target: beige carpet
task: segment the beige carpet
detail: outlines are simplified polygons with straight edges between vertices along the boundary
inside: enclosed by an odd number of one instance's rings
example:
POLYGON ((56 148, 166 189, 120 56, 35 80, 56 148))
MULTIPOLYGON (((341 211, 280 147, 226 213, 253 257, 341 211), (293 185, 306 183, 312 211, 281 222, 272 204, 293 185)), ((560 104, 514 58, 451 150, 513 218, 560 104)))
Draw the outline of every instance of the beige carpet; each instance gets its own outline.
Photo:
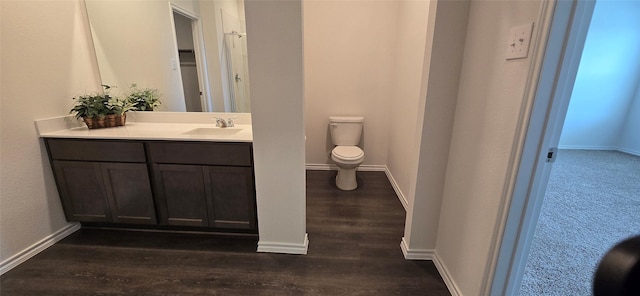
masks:
POLYGON ((571 295, 575 296, 592 295, 592 277, 601 257, 616 243, 628 237, 640 234, 640 157, 615 151, 573 150, 561 150, 552 171, 522 284, 520 294, 528 296, 553 295, 571 295))

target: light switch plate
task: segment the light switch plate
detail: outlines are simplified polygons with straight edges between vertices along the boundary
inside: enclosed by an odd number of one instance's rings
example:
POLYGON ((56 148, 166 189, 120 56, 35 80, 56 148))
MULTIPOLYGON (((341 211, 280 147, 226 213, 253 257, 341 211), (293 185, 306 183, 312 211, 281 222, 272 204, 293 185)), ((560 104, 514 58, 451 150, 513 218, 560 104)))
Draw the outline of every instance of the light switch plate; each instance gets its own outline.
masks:
POLYGON ((513 27, 510 31, 507 47, 506 58, 508 60, 524 58, 528 57, 529 44, 530 44, 533 27, 533 23, 529 23, 524 25, 513 27))

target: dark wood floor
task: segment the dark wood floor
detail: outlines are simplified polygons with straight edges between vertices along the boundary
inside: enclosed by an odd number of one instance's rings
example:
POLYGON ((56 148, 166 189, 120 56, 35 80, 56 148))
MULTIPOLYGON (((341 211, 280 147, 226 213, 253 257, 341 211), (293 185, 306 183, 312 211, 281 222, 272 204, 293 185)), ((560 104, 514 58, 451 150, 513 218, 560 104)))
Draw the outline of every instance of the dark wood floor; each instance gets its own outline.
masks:
POLYGON ((405 213, 383 172, 358 172, 359 187, 356 191, 344 192, 337 189, 333 181, 336 172, 310 170, 307 174, 307 230, 310 241, 308 255, 295 255, 256 253, 257 238, 248 237, 225 237, 195 234, 82 229, 5 274, 1 278, 0 292, 3 296, 16 295, 450 295, 432 262, 404 260, 399 244, 403 233, 405 213))

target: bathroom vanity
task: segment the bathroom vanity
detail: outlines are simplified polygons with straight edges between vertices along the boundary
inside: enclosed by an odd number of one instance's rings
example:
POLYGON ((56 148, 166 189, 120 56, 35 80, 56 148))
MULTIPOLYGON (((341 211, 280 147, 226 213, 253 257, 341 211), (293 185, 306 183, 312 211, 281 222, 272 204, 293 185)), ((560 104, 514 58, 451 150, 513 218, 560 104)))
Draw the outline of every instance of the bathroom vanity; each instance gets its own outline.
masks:
POLYGON ((240 233, 257 233, 257 226, 251 126, 247 125, 230 128, 216 128, 210 124, 160 123, 145 123, 135 122, 122 127, 97 130, 89 130, 82 127, 44 132, 39 133, 46 146, 64 211, 68 221, 80 222, 84 225, 174 230, 195 230, 240 233))

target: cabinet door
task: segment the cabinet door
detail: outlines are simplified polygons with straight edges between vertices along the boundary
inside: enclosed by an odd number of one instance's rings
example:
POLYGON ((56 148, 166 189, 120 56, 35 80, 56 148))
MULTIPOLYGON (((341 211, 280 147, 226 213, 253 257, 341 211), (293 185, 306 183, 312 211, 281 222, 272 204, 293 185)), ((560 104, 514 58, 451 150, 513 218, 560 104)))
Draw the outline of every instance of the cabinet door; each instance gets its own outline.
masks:
POLYGON ((216 228, 239 229, 245 229, 249 230, 256 229, 256 223, 255 192, 253 184, 253 170, 249 167, 233 167, 210 166, 204 167, 206 187, 208 191, 209 198, 212 203, 209 212, 209 225, 216 228))
POLYGON ((110 214, 106 195, 103 189, 103 182, 99 163, 95 162, 59 161, 53 161, 53 167, 66 217, 68 221, 86 222, 110 222, 110 214))
POLYGON ((161 223, 167 225, 208 227, 208 218, 206 196, 204 184, 202 167, 197 165, 180 165, 154 164, 154 175, 158 206, 161 223))
POLYGON ((106 192, 112 215, 112 222, 118 223, 137 224, 155 224, 156 220, 155 211, 149 177, 146 164, 142 163, 101 163, 100 165, 106 192))

